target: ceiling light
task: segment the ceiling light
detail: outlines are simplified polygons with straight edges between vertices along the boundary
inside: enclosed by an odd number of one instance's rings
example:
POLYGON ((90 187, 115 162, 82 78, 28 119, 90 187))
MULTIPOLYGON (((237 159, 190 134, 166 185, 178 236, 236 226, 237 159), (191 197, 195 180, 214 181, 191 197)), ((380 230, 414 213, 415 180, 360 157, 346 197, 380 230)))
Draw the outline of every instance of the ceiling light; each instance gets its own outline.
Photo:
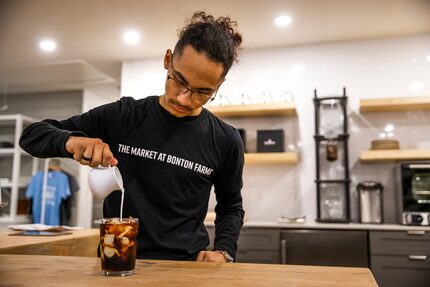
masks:
POLYGON ((275 21, 274 21, 277 26, 284 27, 290 25, 292 21, 292 18, 290 16, 286 15, 281 15, 276 18, 275 21))
POLYGON ((42 40, 39 44, 39 46, 43 51, 47 52, 51 52, 55 50, 56 50, 57 45, 56 42, 50 39, 44 39, 46 40, 42 40))
POLYGON ((136 44, 140 41, 141 37, 141 36, 138 32, 134 31, 128 31, 123 34, 123 40, 128 44, 136 44))
POLYGON ((426 59, 429 63, 430 61, 430 53, 429 55, 427 55, 426 59))

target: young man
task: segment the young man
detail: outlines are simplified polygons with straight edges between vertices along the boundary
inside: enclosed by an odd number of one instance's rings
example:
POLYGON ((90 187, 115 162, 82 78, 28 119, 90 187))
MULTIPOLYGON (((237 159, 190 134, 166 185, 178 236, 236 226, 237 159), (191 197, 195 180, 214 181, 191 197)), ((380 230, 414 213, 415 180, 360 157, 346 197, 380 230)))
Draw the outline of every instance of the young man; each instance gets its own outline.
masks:
MULTIPOLYGON (((218 119, 202 106, 214 98, 227 73, 237 57, 237 51, 241 43, 241 36, 234 29, 236 23, 225 17, 215 18, 202 12, 194 13, 190 22, 181 32, 173 53, 169 48, 164 57, 164 67, 167 71, 164 95, 137 100, 125 96, 116 102, 98 107, 86 113, 61 121, 47 120, 27 126, 20 139, 20 146, 35 157, 72 157, 81 164, 93 167, 117 165, 121 172, 125 187, 124 217, 133 216, 139 218, 138 258, 191 260, 220 262, 233 261, 237 247, 236 243, 243 221, 244 212, 242 206, 242 175, 244 159, 242 141, 236 129, 218 119), (212 185, 217 199, 215 224, 216 232, 213 252, 205 250, 209 243, 208 235, 203 223, 207 210, 209 197, 212 185)), ((105 199, 103 209, 104 217, 119 217, 120 205, 120 192, 114 192, 105 199)))

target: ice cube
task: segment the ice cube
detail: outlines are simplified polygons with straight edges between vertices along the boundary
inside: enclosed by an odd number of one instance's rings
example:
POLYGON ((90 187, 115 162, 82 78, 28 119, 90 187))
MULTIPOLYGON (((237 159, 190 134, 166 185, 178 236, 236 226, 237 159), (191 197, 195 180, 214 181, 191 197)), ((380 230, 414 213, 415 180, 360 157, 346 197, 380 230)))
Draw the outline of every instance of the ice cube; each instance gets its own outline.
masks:
POLYGON ((113 218, 109 220, 109 223, 112 224, 120 224, 120 222, 119 218, 113 218))
POLYGON ((108 247, 104 247, 104 255, 109 258, 113 257, 116 253, 119 257, 119 252, 114 248, 108 247))
POLYGON ((115 235, 113 234, 105 234, 103 242, 104 242, 104 245, 111 246, 113 247, 114 245, 114 241, 115 235))
POLYGON ((120 234, 119 233, 118 237, 121 238, 127 233, 131 230, 132 230, 132 227, 130 226, 126 226, 124 231, 120 234))
POLYGON ((128 237, 122 237, 121 239, 121 243, 124 247, 125 246, 129 245, 130 241, 128 237))

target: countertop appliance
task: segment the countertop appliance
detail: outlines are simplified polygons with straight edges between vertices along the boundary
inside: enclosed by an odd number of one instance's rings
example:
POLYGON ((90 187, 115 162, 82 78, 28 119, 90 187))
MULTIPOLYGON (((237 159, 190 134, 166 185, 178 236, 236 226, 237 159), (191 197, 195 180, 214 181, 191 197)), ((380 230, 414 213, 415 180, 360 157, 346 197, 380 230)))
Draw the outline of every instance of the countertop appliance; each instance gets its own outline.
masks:
POLYGON ((401 193, 399 197, 400 198, 401 214, 401 223, 407 225, 430 225, 430 162, 426 161, 427 162, 405 162, 400 164, 400 176, 401 184, 400 189, 401 193))
POLYGON ((372 181, 366 181, 358 184, 357 189, 359 200, 358 200, 360 216, 360 223, 383 223, 383 202, 382 197, 383 187, 381 183, 372 181))

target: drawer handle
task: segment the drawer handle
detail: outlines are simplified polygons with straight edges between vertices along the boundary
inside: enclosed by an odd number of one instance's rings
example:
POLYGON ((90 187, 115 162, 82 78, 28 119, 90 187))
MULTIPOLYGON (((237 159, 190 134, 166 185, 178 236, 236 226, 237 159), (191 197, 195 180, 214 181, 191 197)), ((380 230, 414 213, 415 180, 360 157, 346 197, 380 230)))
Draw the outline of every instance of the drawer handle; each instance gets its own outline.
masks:
POLYGON ((409 235, 425 235, 426 232, 423 230, 408 230, 407 233, 409 235))
POLYGON ((425 261, 427 258, 427 256, 425 255, 410 255, 407 257, 411 260, 421 260, 425 261))
POLYGON ((285 239, 282 239, 281 242, 281 264, 287 264, 287 252, 286 248, 287 243, 285 239))

